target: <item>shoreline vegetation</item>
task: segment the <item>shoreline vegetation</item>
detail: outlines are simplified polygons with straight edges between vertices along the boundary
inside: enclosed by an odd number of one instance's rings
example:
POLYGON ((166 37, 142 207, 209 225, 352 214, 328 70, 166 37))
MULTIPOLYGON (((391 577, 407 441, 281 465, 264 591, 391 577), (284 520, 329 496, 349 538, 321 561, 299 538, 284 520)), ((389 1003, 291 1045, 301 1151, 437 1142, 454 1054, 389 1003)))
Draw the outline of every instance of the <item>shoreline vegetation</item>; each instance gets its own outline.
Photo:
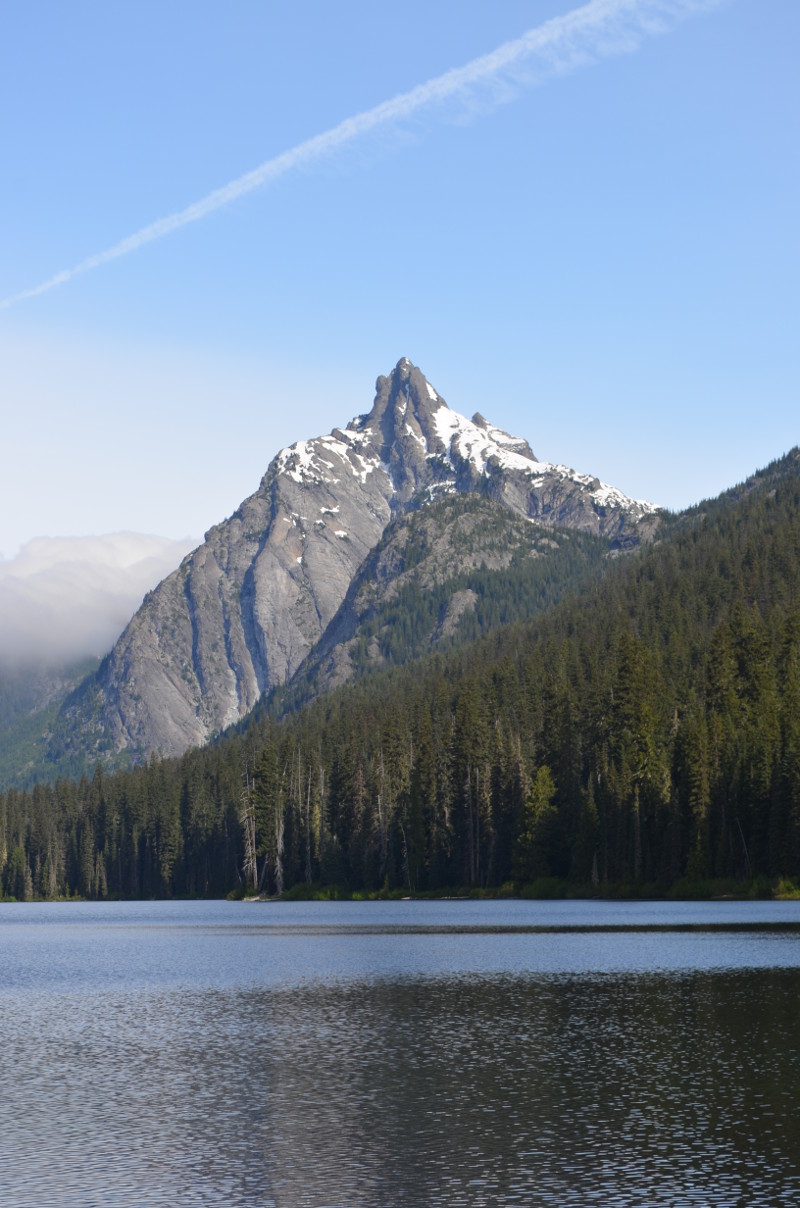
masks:
POLYGON ((498 887, 455 886, 412 892, 406 886, 367 891, 336 885, 298 883, 280 896, 248 892, 242 884, 221 899, 183 897, 162 899, 109 897, 102 899, 81 896, 35 897, 19 899, 11 895, 0 895, 0 904, 65 903, 112 901, 224 900, 266 904, 305 902, 450 901, 534 900, 539 901, 673 901, 800 901, 800 885, 788 878, 771 879, 759 877, 743 882, 729 880, 691 881, 684 878, 669 887, 623 883, 596 887, 573 885, 557 878, 541 878, 524 886, 508 883, 498 887))
POLYGON ((800 900, 800 886, 786 878, 773 879, 757 878, 744 882, 725 880, 694 882, 685 878, 668 888, 651 885, 618 884, 601 887, 571 885, 557 878, 541 878, 531 883, 519 886, 510 883, 496 887, 461 886, 414 892, 402 887, 366 892, 339 885, 297 884, 280 897, 243 892, 243 886, 228 895, 229 899, 257 903, 316 901, 358 901, 441 900, 456 901, 495 900, 582 901, 747 901, 765 900, 784 901, 800 900))

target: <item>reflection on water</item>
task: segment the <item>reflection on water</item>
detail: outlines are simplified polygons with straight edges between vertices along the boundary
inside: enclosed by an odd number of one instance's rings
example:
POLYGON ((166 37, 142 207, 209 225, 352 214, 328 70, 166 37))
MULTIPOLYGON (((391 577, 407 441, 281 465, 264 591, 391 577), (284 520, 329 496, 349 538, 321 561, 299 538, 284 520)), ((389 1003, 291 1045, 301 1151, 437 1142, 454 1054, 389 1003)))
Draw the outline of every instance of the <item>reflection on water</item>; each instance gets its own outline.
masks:
MULTIPOLYGON (((71 926, 64 908, 45 925, 0 917, 0 1197, 8 1205, 213 1205, 294 1208, 376 1208, 380 1205, 796 1205, 800 1200, 800 1125, 793 1105, 800 1080, 800 936, 793 933, 472 934, 348 933, 364 916, 326 907, 315 914, 316 934, 265 934, 263 920, 234 911, 228 935, 223 908, 191 905, 168 910, 138 906, 135 920, 120 906, 71 926), (25 950, 37 975, 22 976, 25 950)), ((474 924, 492 922, 490 903, 474 924)), ((527 904, 511 904, 518 923, 527 904)), ((287 917, 311 925, 302 910, 287 917)))

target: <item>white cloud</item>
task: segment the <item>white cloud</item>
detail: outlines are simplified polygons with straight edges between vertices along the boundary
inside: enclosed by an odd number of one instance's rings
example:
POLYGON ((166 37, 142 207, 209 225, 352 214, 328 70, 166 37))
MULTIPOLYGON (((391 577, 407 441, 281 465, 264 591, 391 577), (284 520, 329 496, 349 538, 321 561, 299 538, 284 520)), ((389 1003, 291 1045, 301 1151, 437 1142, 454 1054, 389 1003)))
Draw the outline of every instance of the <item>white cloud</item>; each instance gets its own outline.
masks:
POLYGON ((372 131, 401 122, 444 103, 458 103, 468 115, 510 99, 517 87, 527 87, 578 69, 601 58, 635 51, 645 39, 662 34, 686 17, 716 7, 723 0, 591 0, 587 4, 548 21, 488 53, 350 118, 270 159, 181 210, 153 222, 102 251, 28 289, 0 300, 0 309, 7 309, 18 302, 44 294, 76 277, 133 252, 207 216, 297 168, 329 156, 372 131))
POLYGON ((27 543, 12 560, 0 561, 0 657, 6 661, 69 661, 106 652, 113 644, 147 592, 176 567, 197 542, 189 538, 177 540, 128 532, 93 537, 38 537, 27 543))

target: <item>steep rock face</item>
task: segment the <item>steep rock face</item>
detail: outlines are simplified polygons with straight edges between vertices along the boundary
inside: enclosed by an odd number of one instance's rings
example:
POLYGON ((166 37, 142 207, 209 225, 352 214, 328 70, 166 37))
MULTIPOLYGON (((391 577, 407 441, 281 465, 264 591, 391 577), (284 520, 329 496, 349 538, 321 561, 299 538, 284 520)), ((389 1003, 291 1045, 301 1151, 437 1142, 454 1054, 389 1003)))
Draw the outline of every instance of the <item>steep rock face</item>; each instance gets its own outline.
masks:
POLYGON ((89 753, 129 751, 135 759, 152 753, 179 754, 248 714, 263 691, 289 680, 335 616, 358 569, 393 517, 451 492, 479 492, 538 522, 607 535, 624 544, 648 537, 657 524, 656 509, 564 467, 537 461, 526 441, 508 435, 477 415, 470 421, 450 409, 418 369, 404 357, 388 377, 378 377, 373 410, 325 436, 292 444, 273 459, 257 491, 226 521, 210 530, 203 543, 145 599, 91 684, 67 709, 61 728, 76 734, 89 753))
MULTIPOLYGON (((514 513, 497 501, 475 493, 450 495, 431 505, 402 514, 392 521, 358 570, 337 613, 293 679, 292 696, 294 705, 327 691, 366 671, 392 663, 398 628, 406 630, 400 636, 404 661, 455 639, 462 619, 476 609, 481 594, 495 599, 510 591, 523 598, 515 601, 527 616, 534 610, 537 592, 545 581, 556 592, 555 581, 562 581, 565 591, 602 559, 608 545, 597 539, 562 530, 553 541, 553 530, 514 513), (575 553, 569 565, 555 558, 570 542, 575 553), (551 564, 547 570, 539 564, 546 560, 551 564)), ((517 612, 512 604, 508 610, 517 620, 517 612)))

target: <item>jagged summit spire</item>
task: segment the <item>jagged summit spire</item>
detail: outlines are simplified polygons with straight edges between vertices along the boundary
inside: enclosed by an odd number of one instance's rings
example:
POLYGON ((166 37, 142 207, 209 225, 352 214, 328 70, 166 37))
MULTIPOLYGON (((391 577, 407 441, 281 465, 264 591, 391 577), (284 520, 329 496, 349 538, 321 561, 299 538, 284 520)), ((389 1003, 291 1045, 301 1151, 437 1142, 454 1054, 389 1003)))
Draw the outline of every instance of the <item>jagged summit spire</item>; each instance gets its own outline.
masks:
POLYGON ((435 403, 437 407, 444 402, 420 369, 407 357, 402 357, 388 375, 380 375, 376 381, 376 406, 382 397, 395 397, 401 393, 410 399, 413 392, 415 403, 425 406, 430 409, 429 403, 435 403))
POLYGON ((403 356, 389 374, 378 377, 372 411, 353 419, 345 429, 334 429, 330 436, 299 442, 278 454, 267 474, 285 473, 297 483, 339 483, 341 471, 388 487, 387 500, 392 516, 412 503, 431 499, 441 491, 481 491, 502 499, 512 509, 549 523, 602 531, 625 523, 620 517, 635 514, 639 520, 655 511, 651 504, 633 500, 589 475, 578 474, 566 466, 539 461, 527 441, 493 425, 478 411, 471 420, 451 409, 418 367, 403 356), (577 489, 584 515, 576 523, 573 503, 567 501, 577 489))

